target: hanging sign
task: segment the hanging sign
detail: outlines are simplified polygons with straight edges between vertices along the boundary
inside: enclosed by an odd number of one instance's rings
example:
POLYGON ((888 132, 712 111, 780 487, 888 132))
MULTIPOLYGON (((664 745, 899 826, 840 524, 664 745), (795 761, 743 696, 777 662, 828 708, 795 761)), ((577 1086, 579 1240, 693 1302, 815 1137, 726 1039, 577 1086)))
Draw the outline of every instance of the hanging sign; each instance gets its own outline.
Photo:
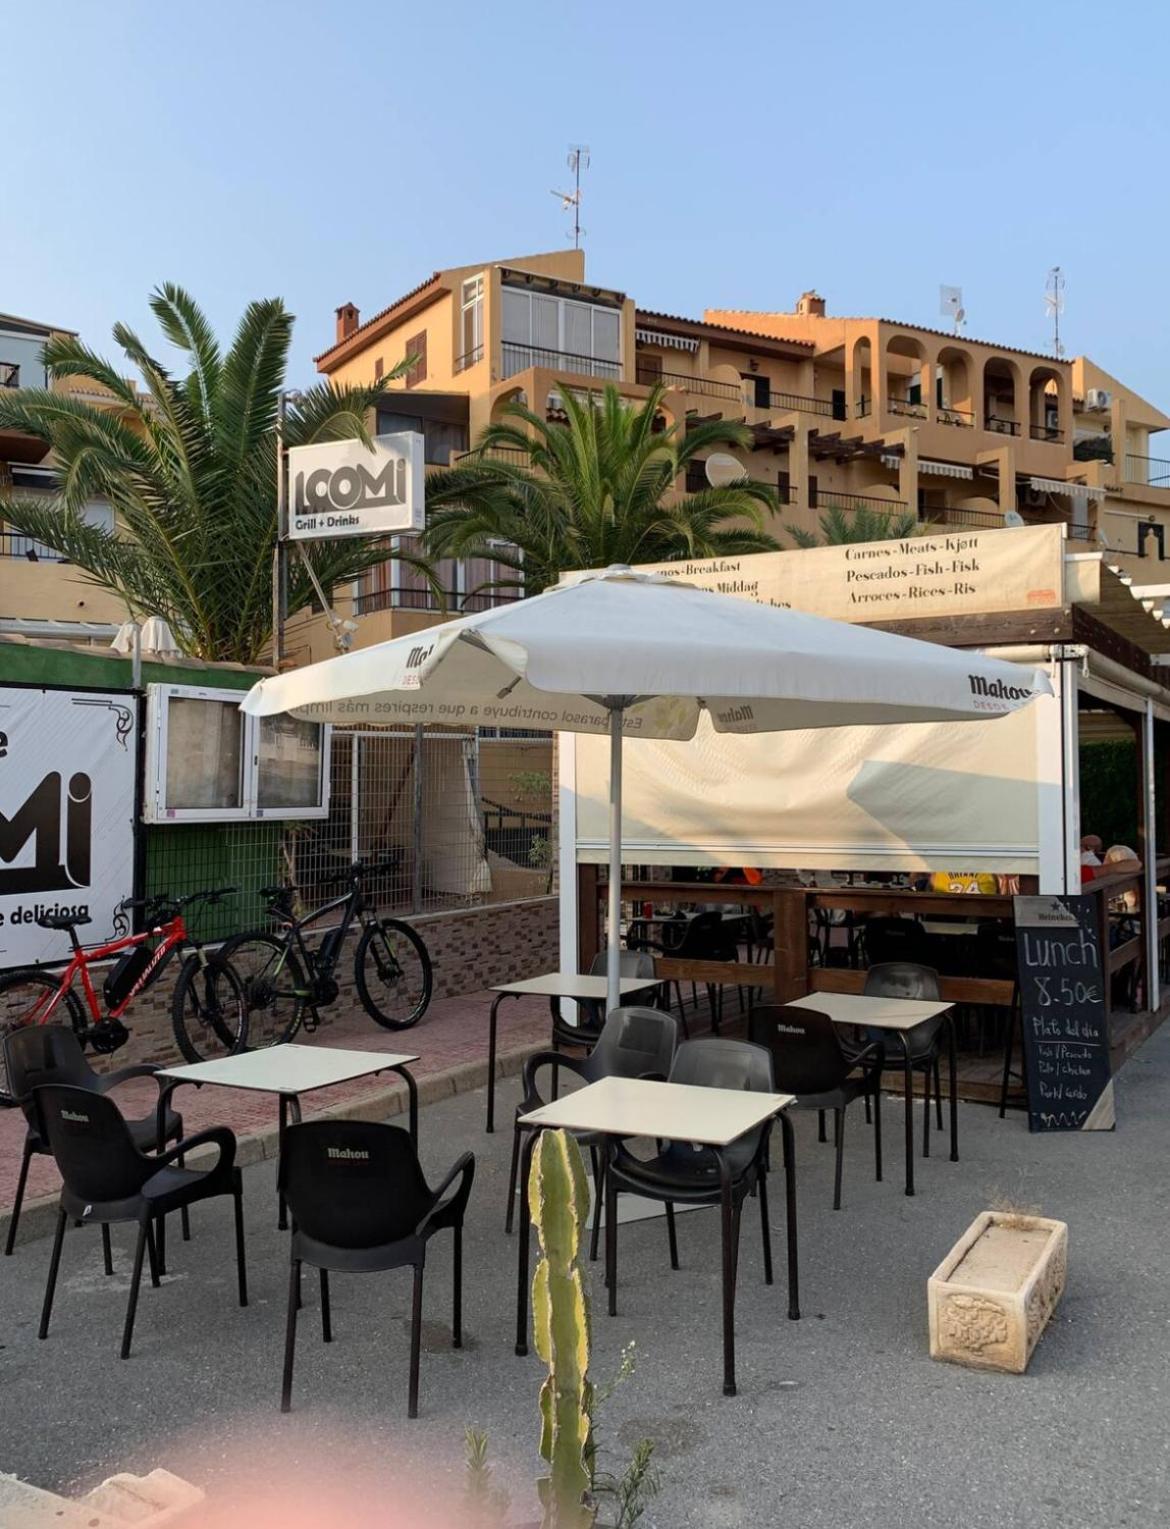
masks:
POLYGON ((1108 979, 1098 934, 1096 898, 1084 895, 1015 897, 1014 902, 1024 1062, 1030 1131, 1109 1130, 1115 1126, 1105 989, 1108 979))
POLYGON ((343 537, 413 534, 424 529, 424 436, 408 431, 374 437, 371 448, 354 439, 289 449, 287 456, 288 486, 288 537, 293 540, 317 540, 343 537))
POLYGON ((136 701, 128 693, 0 687, 0 968, 65 959, 70 951, 68 935, 39 926, 39 916, 74 915, 88 919, 80 938, 91 943, 129 932, 129 919, 117 909, 121 900, 133 895, 136 758, 136 701))

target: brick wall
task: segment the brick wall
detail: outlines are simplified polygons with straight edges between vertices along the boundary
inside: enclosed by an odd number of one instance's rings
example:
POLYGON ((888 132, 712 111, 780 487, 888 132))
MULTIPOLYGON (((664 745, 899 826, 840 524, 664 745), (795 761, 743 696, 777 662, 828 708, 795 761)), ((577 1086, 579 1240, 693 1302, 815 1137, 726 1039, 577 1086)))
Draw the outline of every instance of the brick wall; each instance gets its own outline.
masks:
MULTIPOLYGON (((423 915, 410 919, 427 944, 434 970, 434 998, 449 998, 558 968, 558 913, 556 897, 543 897, 479 908, 423 915)), ((173 984, 180 968, 176 958, 162 978, 133 1004, 125 1020, 132 1034, 129 1043, 110 1058, 90 1057, 99 1072, 142 1062, 167 1064, 182 1060, 174 1041, 171 1019, 173 984)), ((338 1001, 326 1011, 335 1022, 354 1018, 374 1027, 352 990, 352 939, 338 971, 342 989, 338 1001)))

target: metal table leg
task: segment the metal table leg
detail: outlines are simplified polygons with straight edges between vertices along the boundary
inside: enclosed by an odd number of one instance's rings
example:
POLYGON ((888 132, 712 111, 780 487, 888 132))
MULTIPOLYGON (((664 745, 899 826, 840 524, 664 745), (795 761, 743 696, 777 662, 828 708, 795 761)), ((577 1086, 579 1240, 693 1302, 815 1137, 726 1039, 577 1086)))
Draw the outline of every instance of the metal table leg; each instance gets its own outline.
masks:
POLYGON ((720 1178, 721 1239, 722 1251, 722 1328, 723 1350, 723 1395, 736 1396, 734 1328, 735 1278, 734 1221, 730 1169, 721 1151, 714 1149, 719 1166, 720 1178))
POLYGON ((786 1195, 786 1208, 788 1303, 788 1316, 790 1320, 798 1320, 800 1316, 799 1303, 799 1279, 794 1129, 786 1111, 782 1111, 779 1117, 782 1137, 786 1195))
POLYGON ((529 1243, 531 1220, 527 1186, 530 1180, 532 1159, 541 1131, 537 1129, 530 1132, 523 1148, 521 1166, 520 1222, 518 1240, 517 1301, 517 1318, 515 1352, 519 1357, 528 1354, 528 1294, 529 1272, 529 1243))
POLYGON ((913 1071, 908 1043, 904 1034, 897 1032, 904 1056, 905 1118, 905 1194, 910 1197, 915 1194, 914 1182, 913 1071))
POLYGON ((497 1021, 498 1009, 504 998, 512 995, 501 993, 494 998, 491 1006, 489 1022, 489 1035, 486 1130, 490 1135, 494 1131, 495 1081, 497 1046, 497 1021))
POLYGON ((950 1076, 949 1102, 950 1116, 950 1161, 955 1162, 959 1161, 958 1142, 957 1058, 957 1046, 953 1013, 948 1011, 945 1020, 947 1035, 949 1072, 950 1076))
POLYGON ((408 1110, 409 1128, 412 1144, 417 1151, 418 1141, 418 1094, 417 1085, 405 1064, 391 1069, 403 1078, 406 1084, 408 1093, 408 1110))

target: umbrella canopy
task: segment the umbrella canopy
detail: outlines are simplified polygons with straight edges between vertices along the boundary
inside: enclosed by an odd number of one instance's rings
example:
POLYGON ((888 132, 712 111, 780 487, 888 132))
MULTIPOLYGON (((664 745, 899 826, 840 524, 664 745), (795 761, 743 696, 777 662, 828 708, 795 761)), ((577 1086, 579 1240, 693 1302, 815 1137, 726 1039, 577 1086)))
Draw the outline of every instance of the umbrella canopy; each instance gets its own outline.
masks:
POLYGON ((241 709, 256 716, 290 712, 304 719, 343 724, 430 724, 518 727, 611 735, 611 808, 609 952, 610 1007, 617 1002, 621 854, 620 829, 621 740, 623 736, 684 740, 693 737, 703 709, 718 732, 751 733, 840 726, 975 719, 1006 715, 1052 689, 1043 673, 957 650, 695 588, 673 578, 615 567, 523 600, 262 681, 249 692, 241 709))

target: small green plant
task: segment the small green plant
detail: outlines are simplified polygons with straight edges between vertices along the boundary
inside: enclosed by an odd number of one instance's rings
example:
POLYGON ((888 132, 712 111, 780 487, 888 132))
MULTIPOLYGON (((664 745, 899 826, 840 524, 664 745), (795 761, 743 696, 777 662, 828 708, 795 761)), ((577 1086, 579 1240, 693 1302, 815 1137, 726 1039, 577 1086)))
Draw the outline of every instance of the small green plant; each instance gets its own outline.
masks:
POLYGON ((508 779, 518 799, 527 802, 548 800, 551 793, 551 776, 547 771, 533 770, 520 770, 511 773, 508 779))
POLYGON ((552 864, 552 844, 548 836, 540 835, 534 835, 530 842, 528 858, 532 869, 548 869, 552 864))
POLYGON ((510 1505, 510 1496, 505 1489, 495 1484, 493 1468, 488 1460, 488 1438, 485 1432, 468 1427, 465 1432, 465 1479, 464 1500, 468 1529, 493 1529, 504 1524, 510 1505))
POLYGON ((830 504, 818 518, 820 536, 797 526, 787 525, 783 528, 798 548, 811 548, 823 545, 837 545, 893 539, 906 539, 920 534, 924 528, 913 513, 891 509, 887 511, 865 507, 855 510, 848 510, 830 504))

